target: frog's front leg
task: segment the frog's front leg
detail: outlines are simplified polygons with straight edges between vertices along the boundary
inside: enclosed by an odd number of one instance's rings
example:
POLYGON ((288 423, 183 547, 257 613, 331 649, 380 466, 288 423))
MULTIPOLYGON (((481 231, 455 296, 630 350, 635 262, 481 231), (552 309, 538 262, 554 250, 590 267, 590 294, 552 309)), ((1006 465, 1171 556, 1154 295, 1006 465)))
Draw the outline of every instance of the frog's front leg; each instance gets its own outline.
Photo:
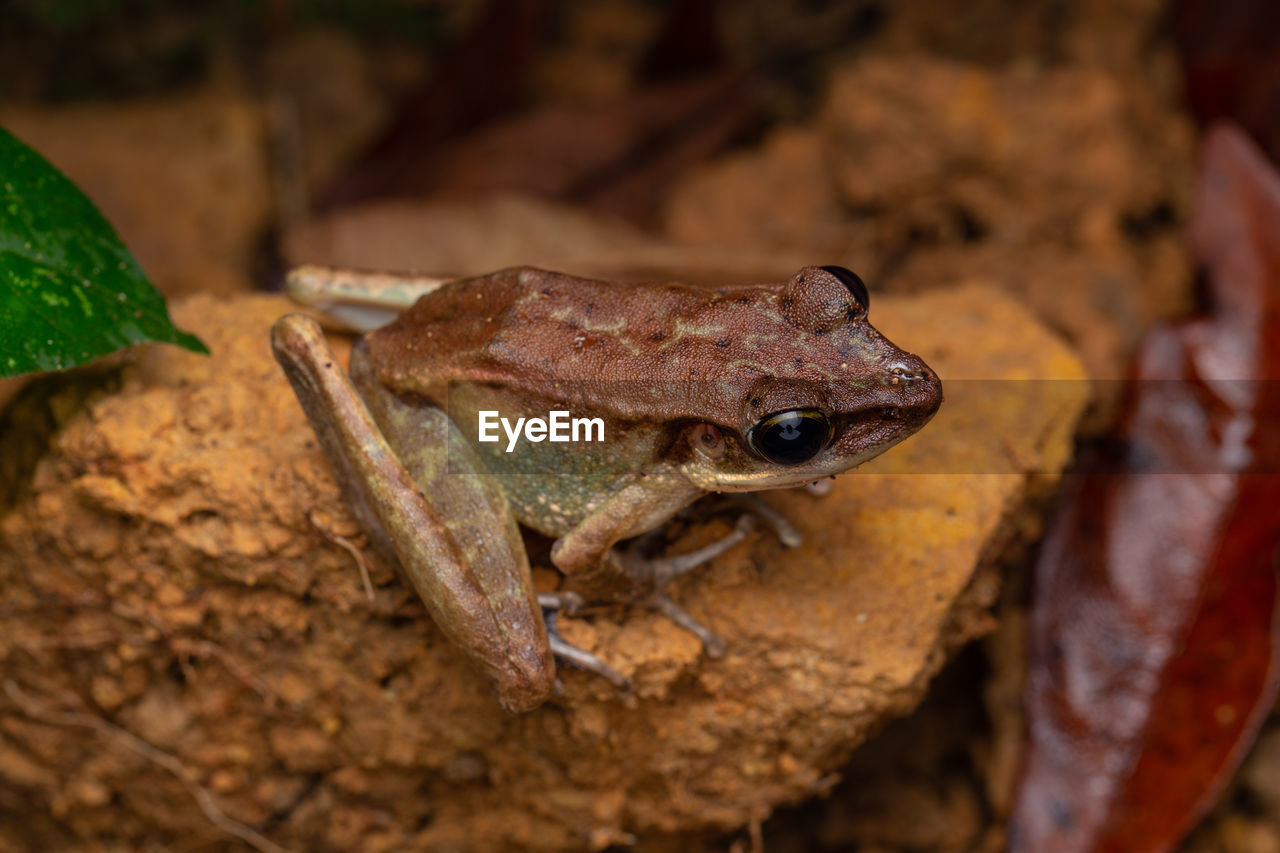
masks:
POLYGON ((618 541, 659 525, 677 511, 702 495, 703 491, 679 475, 652 472, 624 486, 581 523, 554 543, 551 560, 568 578, 569 586, 592 599, 644 604, 654 608, 701 639, 709 656, 721 657, 725 647, 723 639, 698 622, 665 594, 664 585, 674 578, 718 556, 744 540, 755 523, 751 516, 744 516, 729 534, 697 551, 667 558, 646 559, 637 547, 617 547, 618 541))
POLYGON ((544 703, 555 687, 554 662, 518 528, 500 491, 480 470, 454 425, 438 407, 407 407, 371 380, 358 344, 352 360, 353 377, 363 385, 364 400, 338 364, 317 323, 297 313, 281 318, 272 329, 272 346, 315 431, 349 502, 375 538, 390 546, 441 631, 490 682, 505 708, 525 711, 544 703), (390 434, 417 436, 406 446, 391 447, 386 437, 388 420, 413 417, 410 428, 393 430, 390 434))

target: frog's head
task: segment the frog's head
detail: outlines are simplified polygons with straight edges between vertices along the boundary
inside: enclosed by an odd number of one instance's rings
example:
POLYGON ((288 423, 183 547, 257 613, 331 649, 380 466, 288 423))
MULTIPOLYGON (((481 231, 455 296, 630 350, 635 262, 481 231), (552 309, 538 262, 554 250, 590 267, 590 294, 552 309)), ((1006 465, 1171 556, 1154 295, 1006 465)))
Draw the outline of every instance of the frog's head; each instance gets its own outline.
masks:
POLYGON ((770 318, 780 344, 766 361, 773 368, 740 383, 743 392, 738 423, 699 423, 687 434, 693 450, 683 467, 687 477, 705 489, 723 491, 743 491, 794 486, 848 470, 877 455, 920 429, 935 413, 943 400, 941 380, 919 357, 899 349, 868 322, 869 295, 865 284, 853 272, 838 266, 804 267, 778 291, 776 306, 770 318))

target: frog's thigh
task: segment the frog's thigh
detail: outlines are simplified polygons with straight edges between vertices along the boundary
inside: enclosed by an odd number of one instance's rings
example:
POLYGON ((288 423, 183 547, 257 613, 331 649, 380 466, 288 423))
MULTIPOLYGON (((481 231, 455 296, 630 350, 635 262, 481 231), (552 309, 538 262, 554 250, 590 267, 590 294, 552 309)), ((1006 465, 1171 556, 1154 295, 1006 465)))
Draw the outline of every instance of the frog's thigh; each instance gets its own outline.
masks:
MULTIPOLYGON (((373 514, 438 627, 491 682, 503 704, 513 710, 526 710, 544 702, 554 687, 554 664, 518 534, 503 501, 494 499, 479 477, 448 474, 439 466, 407 471, 346 375, 342 372, 315 322, 299 314, 280 319, 273 329, 273 347, 299 397, 335 471, 373 514)), ((413 409, 417 430, 438 440, 440 449, 450 430, 442 412, 413 409)), ((406 407, 379 390, 373 405, 397 418, 394 406, 406 407)), ((417 455, 410 460, 414 467, 423 468, 417 455)))
MULTIPOLYGON (((518 525, 507 498, 455 424, 442 409, 421 403, 408 405, 378 382, 364 346, 358 342, 352 353, 352 382, 358 387, 380 429, 416 486, 415 495, 430 504, 446 527, 453 542, 460 548, 476 582, 483 588, 498 624, 508 635, 509 654, 537 654, 544 657, 549 679, 555 671, 541 611, 532 583, 528 560, 518 525)), ((416 577, 410 572, 414 584, 425 597, 425 586, 434 579, 416 577)))

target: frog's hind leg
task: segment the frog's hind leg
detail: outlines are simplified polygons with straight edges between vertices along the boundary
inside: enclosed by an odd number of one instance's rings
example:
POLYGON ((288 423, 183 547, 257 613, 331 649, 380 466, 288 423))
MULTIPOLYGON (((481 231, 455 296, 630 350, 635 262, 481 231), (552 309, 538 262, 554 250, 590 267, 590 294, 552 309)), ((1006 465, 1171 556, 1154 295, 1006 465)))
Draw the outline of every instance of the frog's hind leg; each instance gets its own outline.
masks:
POLYGON ((353 353, 351 378, 342 370, 314 319, 293 313, 278 320, 272 330, 272 346, 311 423, 340 482, 362 512, 375 518, 374 533, 386 538, 440 630, 490 682, 504 707, 516 711, 530 710, 546 700, 554 688, 554 665, 520 536, 508 506, 486 478, 450 469, 449 460, 464 466, 468 460, 451 423, 442 411, 428 405, 405 412, 394 409, 400 402, 364 379, 365 398, 358 394, 352 380, 368 373, 358 345, 353 353), (404 435, 405 429, 386 430, 389 419, 414 416, 416 429, 408 432, 423 442, 420 447, 390 446, 386 434, 404 435))

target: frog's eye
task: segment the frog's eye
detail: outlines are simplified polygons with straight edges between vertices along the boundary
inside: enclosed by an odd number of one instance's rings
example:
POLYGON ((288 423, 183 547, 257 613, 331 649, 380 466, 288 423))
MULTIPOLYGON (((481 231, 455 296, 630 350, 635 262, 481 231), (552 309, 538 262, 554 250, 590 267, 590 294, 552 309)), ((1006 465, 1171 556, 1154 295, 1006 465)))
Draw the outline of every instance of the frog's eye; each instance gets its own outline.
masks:
POLYGON ((869 310, 869 293, 865 284, 858 275, 846 268, 834 265, 820 267, 835 277, 846 287, 859 305, 864 313, 869 310))
POLYGON ((796 465, 808 461, 822 451, 830 441, 832 433, 831 423, 823 413, 815 409, 795 409, 773 414, 763 419, 748 431, 748 441, 757 452, 772 462, 782 465, 796 465))

